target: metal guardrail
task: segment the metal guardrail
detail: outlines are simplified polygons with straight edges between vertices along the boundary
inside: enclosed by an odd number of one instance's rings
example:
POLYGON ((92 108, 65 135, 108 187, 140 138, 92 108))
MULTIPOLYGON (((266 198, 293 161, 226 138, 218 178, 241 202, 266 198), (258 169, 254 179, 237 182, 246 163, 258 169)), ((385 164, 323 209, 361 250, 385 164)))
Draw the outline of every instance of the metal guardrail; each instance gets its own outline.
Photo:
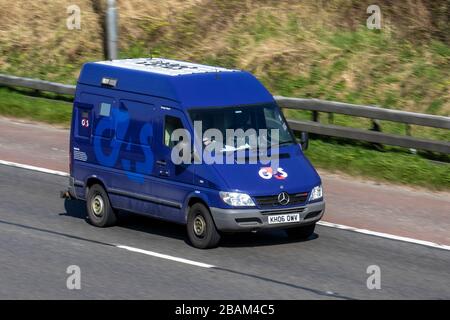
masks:
MULTIPOLYGON (((275 98, 280 107, 288 109, 303 110, 318 112, 334 113, 366 118, 396 122, 408 125, 416 125, 450 130, 450 117, 417 113, 370 106, 364 106, 338 102, 320 100, 316 99, 308 99, 292 98, 276 96, 275 98)), ((402 147, 436 152, 450 154, 450 141, 439 141, 413 137, 405 135, 390 134, 372 130, 366 130, 320 123, 313 121, 304 121, 288 119, 289 124, 293 130, 307 132, 321 135, 337 137, 402 147)))
POLYGON ((394 110, 370 106, 364 106, 345 103, 312 99, 291 98, 275 96, 278 104, 282 107, 290 109, 304 110, 342 114, 347 115, 402 123, 423 126, 446 129, 450 129, 450 118, 448 117, 435 115, 416 113, 398 110, 394 110))
POLYGON ((41 80, 14 76, 10 75, 0 74, 0 86, 15 87, 22 87, 32 89, 39 91, 43 91, 66 95, 75 95, 75 86, 73 85, 62 84, 58 83, 41 80))
POLYGON ((388 145, 431 151, 442 153, 450 154, 450 143, 443 141, 437 141, 412 137, 379 132, 340 126, 319 123, 311 121, 301 121, 288 119, 288 122, 291 128, 295 131, 304 131, 316 134, 350 139, 388 145))
MULTIPOLYGON (((314 113, 322 112, 342 114, 352 116, 403 123, 407 125, 416 125, 450 130, 450 118, 442 116, 424 114, 395 110, 386 109, 378 107, 357 105, 344 103, 312 99, 304 99, 275 96, 275 99, 281 108, 312 111, 314 113)), ((291 128, 296 131, 303 131, 321 135, 351 139, 375 143, 436 152, 450 154, 450 142, 431 140, 402 135, 391 134, 370 130, 366 130, 340 126, 311 121, 304 121, 288 119, 291 128)), ((71 95, 75 95, 75 86, 34 79, 18 77, 9 75, 0 74, 0 85, 11 87, 23 87, 40 91, 46 91, 58 94, 71 95)))

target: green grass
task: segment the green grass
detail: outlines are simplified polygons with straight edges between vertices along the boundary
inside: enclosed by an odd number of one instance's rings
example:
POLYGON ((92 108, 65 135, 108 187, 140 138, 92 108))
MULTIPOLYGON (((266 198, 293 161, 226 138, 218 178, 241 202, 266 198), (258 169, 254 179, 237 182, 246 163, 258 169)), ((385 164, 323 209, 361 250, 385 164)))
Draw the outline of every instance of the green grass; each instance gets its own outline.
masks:
MULTIPOLYGON (((450 190, 450 163, 437 163, 426 159, 419 155, 410 154, 405 149, 386 147, 385 153, 370 148, 369 144, 354 142, 348 143, 333 139, 311 139, 309 148, 306 153, 316 167, 331 171, 337 171, 366 178, 398 184, 415 185, 437 190, 450 190)), ((12 117, 23 118, 69 127, 72 109, 69 102, 47 99, 55 97, 48 94, 48 98, 29 96, 32 92, 26 90, 27 94, 5 88, 0 88, 0 115, 12 117)), ((309 114, 299 112, 297 118, 309 119, 309 114)), ((444 157, 444 161, 448 161, 448 157, 444 157)))
MULTIPOLYGON (((339 31, 325 32, 321 41, 308 56, 295 59, 295 52, 290 60, 281 57, 257 69, 264 84, 275 94, 331 100, 367 105, 376 105, 388 108, 449 116, 449 112, 450 46, 435 40, 428 44, 414 45, 407 41, 395 38, 381 32, 375 32, 361 28, 354 32, 339 31), (300 61, 303 69, 291 69, 300 61)), ((313 40, 307 39, 305 45, 313 40)))
MULTIPOLYGON (((35 97, 27 95, 5 88, 0 88, 0 115, 18 118, 22 118, 54 124, 61 125, 65 127, 70 127, 70 122, 72 111, 72 104, 69 102, 49 99, 41 97, 35 97)), ((32 92, 26 92, 29 94, 32 92)))
POLYGON ((419 186, 435 190, 450 190, 450 163, 439 163, 428 160, 418 155, 411 154, 399 148, 387 148, 388 151, 382 152, 362 146, 357 146, 350 144, 311 139, 309 149, 305 152, 315 167, 325 169, 332 172, 334 171, 390 183, 419 186))

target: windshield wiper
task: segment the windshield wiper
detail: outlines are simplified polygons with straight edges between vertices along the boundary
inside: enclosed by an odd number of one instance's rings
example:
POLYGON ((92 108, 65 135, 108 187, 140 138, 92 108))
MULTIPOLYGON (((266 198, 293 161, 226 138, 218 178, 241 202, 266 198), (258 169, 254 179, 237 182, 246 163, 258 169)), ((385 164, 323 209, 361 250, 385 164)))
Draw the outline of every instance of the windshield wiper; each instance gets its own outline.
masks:
POLYGON ((242 150, 251 149, 251 146, 246 143, 246 144, 243 145, 238 147, 234 147, 227 145, 225 145, 225 147, 221 149, 221 152, 232 152, 242 150))

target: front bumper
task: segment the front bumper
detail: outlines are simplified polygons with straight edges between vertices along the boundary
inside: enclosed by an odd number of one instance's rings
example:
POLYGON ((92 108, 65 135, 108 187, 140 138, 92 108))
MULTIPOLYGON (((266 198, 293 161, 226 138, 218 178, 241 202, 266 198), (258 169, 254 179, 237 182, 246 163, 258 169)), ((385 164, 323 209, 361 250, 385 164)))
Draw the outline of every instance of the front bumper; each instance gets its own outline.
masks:
POLYGON ((325 208, 325 202, 321 201, 301 206, 295 207, 271 209, 272 210, 253 209, 226 209, 211 207, 210 210, 216 226, 218 230, 223 231, 235 232, 238 231, 254 231, 262 229, 283 228, 287 228, 311 224, 320 220, 324 214, 325 208), (268 224, 268 215, 287 214, 288 213, 300 213, 300 221, 295 223, 268 224))

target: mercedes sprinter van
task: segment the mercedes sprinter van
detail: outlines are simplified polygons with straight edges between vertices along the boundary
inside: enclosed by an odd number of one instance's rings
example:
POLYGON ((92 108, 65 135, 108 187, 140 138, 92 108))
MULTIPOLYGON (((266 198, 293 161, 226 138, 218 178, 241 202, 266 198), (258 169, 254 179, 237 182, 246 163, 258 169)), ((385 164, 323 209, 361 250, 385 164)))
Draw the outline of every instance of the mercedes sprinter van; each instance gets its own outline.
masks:
POLYGON ((320 177, 303 153, 301 145, 297 142, 274 98, 254 76, 247 72, 159 58, 140 58, 87 63, 83 66, 76 87, 70 137, 70 181, 69 192, 71 197, 86 201, 88 216, 91 223, 99 227, 111 226, 116 222, 118 210, 146 215, 186 225, 188 238, 195 248, 210 248, 218 245, 221 235, 225 232, 254 231, 270 228, 284 228, 289 236, 307 238, 313 233, 316 222, 321 219, 325 208, 320 177), (230 131, 244 133, 244 138, 227 136, 230 131), (264 151, 256 146, 266 142, 264 151), (256 145, 249 143, 253 133, 256 145))

